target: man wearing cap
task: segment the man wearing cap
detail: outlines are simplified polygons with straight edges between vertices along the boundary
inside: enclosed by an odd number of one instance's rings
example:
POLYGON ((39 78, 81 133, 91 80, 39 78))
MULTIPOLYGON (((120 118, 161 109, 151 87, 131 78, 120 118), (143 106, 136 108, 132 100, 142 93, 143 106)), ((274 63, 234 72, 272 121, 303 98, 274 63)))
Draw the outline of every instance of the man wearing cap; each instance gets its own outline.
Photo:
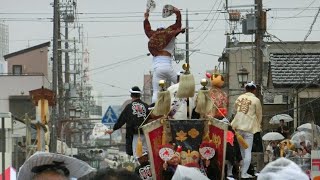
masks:
POLYGON ((112 130, 107 130, 106 133, 111 134, 116 130, 120 129, 125 123, 126 125, 126 153, 129 155, 133 155, 137 159, 136 148, 138 137, 138 131, 140 131, 141 133, 141 140, 143 144, 143 151, 147 151, 147 148, 144 136, 141 130, 139 128, 145 121, 149 113, 148 106, 147 104, 143 102, 140 98, 142 93, 139 87, 135 86, 128 91, 131 93, 132 102, 127 105, 121 113, 119 117, 112 130))
POLYGON ((157 98, 157 95, 159 88, 158 82, 161 80, 167 80, 165 81, 176 83, 176 77, 175 72, 172 65, 172 57, 174 52, 175 44, 175 37, 180 33, 185 31, 180 27, 182 26, 181 21, 181 15, 180 10, 174 7, 172 12, 176 14, 176 22, 172 25, 167 28, 159 28, 156 30, 152 30, 149 20, 148 21, 149 15, 149 10, 144 15, 145 19, 144 22, 144 30, 146 35, 149 39, 148 46, 149 51, 153 56, 153 68, 154 70, 152 82, 153 82, 153 91, 152 102, 156 102, 157 98))
POLYGON ((261 131, 262 113, 262 109, 260 100, 255 96, 257 86, 252 82, 245 84, 246 92, 238 97, 235 103, 235 109, 236 113, 234 118, 231 124, 233 128, 239 132, 248 144, 247 150, 240 146, 241 155, 243 159, 243 164, 241 170, 241 178, 252 178, 252 176, 247 173, 249 167, 251 162, 251 153, 253 142, 253 138, 255 133, 261 131))

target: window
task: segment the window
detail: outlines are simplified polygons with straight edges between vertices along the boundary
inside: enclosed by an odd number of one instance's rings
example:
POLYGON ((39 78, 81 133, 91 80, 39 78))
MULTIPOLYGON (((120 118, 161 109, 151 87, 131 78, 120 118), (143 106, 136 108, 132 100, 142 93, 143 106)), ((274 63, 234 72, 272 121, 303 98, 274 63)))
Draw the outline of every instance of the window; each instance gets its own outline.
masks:
POLYGON ((12 71, 14 75, 21 75, 22 73, 22 65, 13 65, 12 69, 14 69, 12 71))

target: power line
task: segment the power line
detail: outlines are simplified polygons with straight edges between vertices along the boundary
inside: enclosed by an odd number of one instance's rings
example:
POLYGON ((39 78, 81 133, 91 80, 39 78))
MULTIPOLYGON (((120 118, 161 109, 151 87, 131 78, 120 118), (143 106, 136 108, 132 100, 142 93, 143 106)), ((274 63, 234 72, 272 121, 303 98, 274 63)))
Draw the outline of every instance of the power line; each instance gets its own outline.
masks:
POLYGON ((89 70, 89 72, 95 71, 103 68, 108 67, 119 64, 125 62, 131 61, 138 58, 139 60, 141 57, 150 56, 150 53, 148 53, 146 54, 140 55, 135 57, 123 60, 113 63, 105 65, 95 68, 89 70))
MULTIPOLYGON (((99 19, 106 18, 119 18, 117 17, 91 17, 89 18, 78 18, 80 19, 76 22, 95 23, 99 22, 110 23, 126 23, 141 22, 141 20, 139 19, 133 19, 128 20, 128 18, 123 18, 127 20, 100 20, 99 19), (97 19, 99 20, 89 20, 90 19, 97 19)), ((1 21, 14 22, 52 22, 52 18, 48 17, 19 17, 11 18, 5 17, 7 18, 0 18, 1 21)), ((312 17, 313 18, 316 16, 278 16, 276 17, 272 16, 267 18, 270 19, 286 20, 293 19, 310 18, 312 17)), ((189 19, 189 21, 192 21, 197 22, 195 21, 200 21, 204 22, 209 21, 207 18, 203 19, 189 19)), ((155 19, 152 21, 159 21, 164 22, 168 21, 169 22, 173 20, 165 19, 155 19)), ((221 19, 216 18, 215 21, 225 21, 225 18, 221 19)), ((213 21, 214 17, 210 20, 210 22, 212 22, 213 21)), ((210 25, 211 23, 209 23, 209 27, 210 25)))
POLYGON ((271 117, 275 115, 280 114, 286 113, 296 109, 300 109, 300 108, 308 105, 313 103, 314 102, 318 101, 319 99, 320 101, 320 97, 318 97, 305 103, 297 106, 298 107, 295 107, 282 111, 272 114, 262 115, 265 117, 271 117))
POLYGON ((111 84, 103 82, 92 80, 91 81, 102 84, 115 88, 122 89, 122 90, 126 90, 128 89, 124 88, 111 84))
MULTIPOLYGON (((305 10, 311 11, 316 10, 319 8, 317 7, 310 7, 310 4, 309 6, 303 7, 293 7, 289 8, 283 7, 282 8, 276 7, 265 7, 271 10, 284 11, 298 11, 302 10, 307 11, 305 10)), ((93 14, 111 14, 109 15, 116 14, 142 14, 145 12, 141 11, 124 11, 122 12, 79 12, 75 13, 78 15, 93 14)), ((0 16, 1 14, 6 15, 51 15, 54 13, 42 12, 0 12, 0 16)), ((207 13, 211 11, 211 9, 200 9, 196 10, 189 10, 189 14, 190 13, 196 12, 194 13, 199 13, 204 12, 202 13, 207 13)), ((224 9, 218 9, 214 11, 224 12, 224 9)), ((155 13, 161 14, 162 12, 158 11, 160 12, 152 12, 155 13)), ((184 10, 180 10, 183 12, 184 12, 184 10)))
MULTIPOLYGON (((89 39, 109 38, 133 37, 141 36, 145 36, 145 34, 141 33, 138 33, 134 34, 127 34, 103 35, 94 36, 86 37, 89 39)), ((52 39, 52 36, 51 38, 47 38, 33 39, 18 39, 8 40, 11 42, 28 41, 47 41, 48 39, 52 39)), ((278 31, 305 31, 308 29, 284 29, 286 28, 277 29, 269 28, 269 30, 278 31)), ((212 30, 195 30, 189 32, 191 33, 206 31, 225 31, 225 29, 216 29, 212 30)), ((320 29, 314 29, 311 31, 320 31, 320 29)))
MULTIPOLYGON (((203 37, 201 41, 191 48, 195 48, 198 47, 203 41, 204 43, 204 41, 207 37, 208 36, 210 31, 212 30, 218 19, 220 15, 219 13, 215 21, 213 22, 213 17, 211 20, 209 24, 206 29, 209 27, 210 23, 214 22, 212 23, 214 24, 212 24, 208 33, 203 37)), ((222 3, 222 0, 218 6, 219 8, 222 3)), ((191 56, 194 52, 189 55, 191 56)))
POLYGON ((294 15, 294 17, 297 17, 298 16, 308 9, 316 0, 313 0, 307 7, 301 10, 301 11, 294 15))
POLYGON ((315 16, 314 15, 314 19, 311 25, 310 26, 309 30, 306 35, 303 41, 306 41, 309 36, 311 33, 314 25, 317 19, 320 12, 320 6, 315 16))

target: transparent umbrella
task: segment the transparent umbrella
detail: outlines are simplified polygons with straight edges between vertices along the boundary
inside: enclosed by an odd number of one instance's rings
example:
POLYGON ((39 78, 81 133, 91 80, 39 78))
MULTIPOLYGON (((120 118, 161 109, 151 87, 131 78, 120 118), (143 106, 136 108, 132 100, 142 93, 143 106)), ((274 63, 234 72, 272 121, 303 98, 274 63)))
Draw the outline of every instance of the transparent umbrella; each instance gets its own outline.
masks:
POLYGON ((290 115, 286 114, 280 114, 273 116, 269 122, 271 124, 279 124, 280 122, 280 120, 284 120, 284 122, 288 122, 293 121, 293 119, 290 115))
MULTIPOLYGON (((310 123, 307 123, 303 124, 298 127, 297 126, 298 131, 310 131, 311 133, 312 129, 312 124, 310 123)), ((319 132, 320 128, 317 124, 316 126, 316 127, 319 132)))
POLYGON ((284 136, 281 134, 277 132, 268 132, 270 133, 266 133, 262 138, 262 140, 267 141, 281 140, 284 139, 284 136))
POLYGON ((295 132, 292 136, 291 140, 295 142, 299 142, 298 143, 305 141, 310 141, 311 143, 312 139, 312 134, 310 132, 302 131, 297 131, 299 132, 295 132))

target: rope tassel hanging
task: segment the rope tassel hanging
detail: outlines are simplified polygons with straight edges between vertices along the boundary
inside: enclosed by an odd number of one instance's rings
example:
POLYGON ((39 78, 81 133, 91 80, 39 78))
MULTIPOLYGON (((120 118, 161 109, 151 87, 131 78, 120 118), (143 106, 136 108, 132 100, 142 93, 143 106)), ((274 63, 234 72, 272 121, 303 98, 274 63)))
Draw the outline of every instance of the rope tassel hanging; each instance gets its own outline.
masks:
POLYGON ((143 153, 142 150, 143 150, 143 146, 140 134, 140 130, 138 130, 138 137, 136 149, 136 153, 137 157, 141 157, 143 153))
POLYGON ((164 89, 165 85, 166 84, 164 80, 160 80, 159 82, 159 86, 160 86, 162 90, 159 93, 158 91, 158 96, 157 101, 153 110, 153 114, 157 116, 161 115, 165 115, 169 113, 171 104, 171 99, 170 92, 164 89))
POLYGON ((193 97, 195 93, 195 80, 193 75, 189 72, 190 65, 186 63, 185 65, 184 63, 182 68, 185 70, 185 73, 181 75, 180 74, 179 87, 177 93, 177 97, 180 98, 186 98, 193 97))
POLYGON ((202 79, 201 81, 201 85, 203 86, 198 92, 197 100, 196 103, 196 107, 195 111, 203 116, 207 114, 211 111, 213 107, 213 103, 209 97, 209 91, 206 87, 206 86, 208 83, 209 82, 205 79, 202 79))

